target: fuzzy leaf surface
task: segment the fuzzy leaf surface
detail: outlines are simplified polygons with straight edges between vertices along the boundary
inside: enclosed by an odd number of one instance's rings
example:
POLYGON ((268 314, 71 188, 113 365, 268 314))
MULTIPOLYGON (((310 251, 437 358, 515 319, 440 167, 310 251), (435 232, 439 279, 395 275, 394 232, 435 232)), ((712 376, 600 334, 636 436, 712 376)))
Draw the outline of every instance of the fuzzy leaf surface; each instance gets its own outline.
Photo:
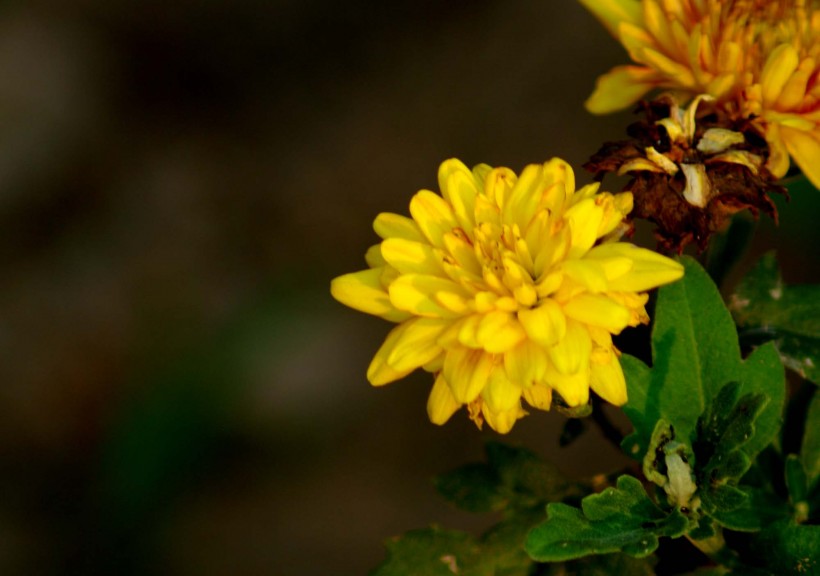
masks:
POLYGON ((806 418, 801 450, 800 456, 807 479, 807 486, 809 490, 817 488, 820 483, 820 393, 815 392, 810 402, 806 418))
POLYGON ((745 277, 730 300, 730 308, 745 340, 752 344, 773 341, 784 364, 806 378, 816 383, 820 382, 820 285, 784 285, 774 252, 769 252, 760 259, 756 265, 745 277))
POLYGON ((776 349, 770 344, 759 347, 746 359, 742 360, 734 322, 716 287, 705 271, 694 259, 683 257, 681 261, 686 269, 683 279, 659 289, 652 335, 653 366, 649 368, 639 360, 626 355, 621 358, 627 381, 629 399, 624 409, 634 427, 634 432, 624 440, 622 446, 627 453, 639 459, 644 457, 650 445, 654 426, 662 418, 673 426, 678 441, 691 446, 695 440, 698 420, 724 385, 730 382, 739 382, 738 394, 763 394, 769 401, 755 420, 756 434, 743 444, 742 450, 750 459, 772 441, 781 425, 781 415, 785 395, 784 372, 776 349))
POLYGON ((744 450, 745 445, 756 436, 756 421, 769 399, 765 394, 748 393, 738 399, 740 385, 736 381, 724 386, 698 421, 696 441, 694 447, 696 462, 695 471, 703 509, 720 523, 725 513, 744 507, 751 497, 742 487, 737 486, 738 482, 750 468, 752 461, 744 450))
MULTIPOLYGON (((416 574, 426 574, 432 576, 450 576, 475 563, 479 555, 479 547, 473 536, 465 532, 445 530, 433 527, 428 529, 415 530, 408 532, 404 535, 387 542, 388 556, 384 563, 371 573, 371 576, 408 576, 416 574)), ((474 572, 475 576, 484 575, 491 576, 491 571, 474 572)))
POLYGON ((552 503, 547 506, 547 520, 530 531, 525 547, 530 556, 537 561, 550 562, 572 560, 592 554, 604 554, 620 552, 639 558, 651 554, 657 547, 661 536, 678 537, 688 529, 688 519, 676 509, 670 512, 666 512, 653 503, 638 480, 631 476, 623 475, 617 479, 617 487, 610 487, 599 493, 584 497, 580 509, 560 503, 552 503))
POLYGON ((559 500, 570 495, 579 496, 584 493, 578 483, 569 483, 556 467, 528 450, 496 442, 490 442, 485 446, 486 462, 470 463, 436 478, 435 484, 440 493, 457 507, 473 512, 503 512, 503 519, 479 537, 460 531, 444 530, 436 527, 411 531, 387 542, 387 558, 371 575, 376 576, 389 576, 455 574, 470 576, 528 576, 534 563, 524 550, 524 542, 530 529, 543 520, 545 503, 559 500))
POLYGON ((796 524, 790 521, 781 521, 770 525, 754 536, 753 544, 751 548, 751 558, 747 559, 750 565, 765 567, 773 574, 803 576, 810 574, 820 574, 820 526, 814 525, 796 524))
POLYGON ((512 508, 520 509, 541 505, 545 502, 559 500, 571 493, 579 493, 578 489, 563 476, 556 466, 543 460, 528 450, 496 442, 488 442, 485 448, 487 463, 469 463, 451 472, 437 476, 435 483, 440 493, 459 508, 473 512, 486 512, 512 508))

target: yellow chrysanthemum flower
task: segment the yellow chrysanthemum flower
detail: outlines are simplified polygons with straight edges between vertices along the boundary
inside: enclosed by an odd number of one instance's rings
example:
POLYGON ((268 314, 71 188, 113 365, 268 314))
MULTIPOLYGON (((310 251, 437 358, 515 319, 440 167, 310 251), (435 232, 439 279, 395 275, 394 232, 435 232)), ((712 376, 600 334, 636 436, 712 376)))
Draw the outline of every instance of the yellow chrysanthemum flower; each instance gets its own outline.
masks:
POLYGON ((471 171, 455 158, 441 164, 438 176, 441 195, 423 189, 409 202, 412 218, 385 212, 376 217, 373 228, 383 240, 366 253, 369 269, 334 278, 330 289, 335 298, 350 307, 398 323, 374 357, 366 375, 374 387, 390 383, 420 367, 437 375, 428 402, 428 415, 435 424, 443 424, 464 404, 479 427, 486 420, 496 431, 506 434, 523 415, 522 398, 532 407, 548 410, 554 389, 571 408, 588 403, 590 388, 610 403, 621 405, 627 400, 624 378, 610 335, 649 320, 644 308, 647 290, 682 277, 682 265, 652 251, 615 241, 622 231, 622 220, 632 207, 632 194, 598 193, 598 183, 576 190, 572 168, 560 159, 526 167, 519 177, 508 169, 479 165, 471 171))
POLYGON ((817 0, 580 0, 626 48, 635 64, 616 67, 598 79, 595 90, 585 105, 591 112, 603 114, 629 107, 654 87, 677 90, 692 96, 708 93, 732 116, 753 118, 769 144, 770 152, 767 168, 776 177, 782 177, 788 169, 790 155, 816 187, 820 187, 820 12, 817 0))

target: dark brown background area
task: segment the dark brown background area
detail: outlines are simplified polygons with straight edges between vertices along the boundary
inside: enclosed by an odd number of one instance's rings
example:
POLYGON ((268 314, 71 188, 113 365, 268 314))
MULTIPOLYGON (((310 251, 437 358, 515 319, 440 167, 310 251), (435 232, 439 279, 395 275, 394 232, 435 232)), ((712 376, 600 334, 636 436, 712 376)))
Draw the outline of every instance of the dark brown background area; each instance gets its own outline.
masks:
MULTIPOLYGON (((475 530, 484 524, 451 509, 432 490, 433 475, 479 457, 490 432, 478 433, 461 413, 442 429, 427 423, 424 405, 431 379, 424 373, 376 391, 365 380, 366 365, 390 326, 332 302, 327 287, 332 276, 364 267, 363 253, 375 241, 370 222, 380 210, 404 212, 415 190, 435 186, 437 165, 447 157, 519 168, 559 154, 577 167, 605 140, 619 138, 630 114, 594 118, 581 107, 597 75, 625 59, 624 51, 574 2, 405 1, 376 2, 55 0, 0 4, 0 411, 0 570, 1 574, 363 575, 383 558, 383 539, 433 522, 475 530)), ((556 445, 564 419, 556 414, 537 414, 519 423, 508 439, 547 455, 572 476, 612 471, 624 462, 591 430, 567 450, 556 445)), ((787 281, 816 277, 816 198, 798 198, 786 209, 776 245, 788 255, 787 281)), ((765 222, 755 249, 772 242, 772 224, 765 222)))

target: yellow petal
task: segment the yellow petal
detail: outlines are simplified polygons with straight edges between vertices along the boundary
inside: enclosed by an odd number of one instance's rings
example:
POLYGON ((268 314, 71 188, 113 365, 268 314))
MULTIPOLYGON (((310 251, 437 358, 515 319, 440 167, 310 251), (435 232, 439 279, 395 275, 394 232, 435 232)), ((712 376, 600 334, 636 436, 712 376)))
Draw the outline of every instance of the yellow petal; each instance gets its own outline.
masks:
POLYGON ((535 287, 537 296, 542 299, 543 299, 551 295, 559 289, 564 279, 564 273, 559 269, 555 269, 539 280, 535 287))
POLYGON ((507 377, 505 370, 496 367, 492 372, 481 394, 489 410, 494 413, 504 412, 510 410, 516 406, 520 406, 520 399, 522 392, 522 388, 510 381, 507 377))
POLYGON ((383 269, 376 268, 347 274, 337 277, 331 281, 331 294, 338 301, 345 305, 362 312, 379 316, 390 321, 399 322, 409 317, 408 313, 398 310, 393 306, 387 293, 381 284, 380 279, 383 269))
POLYGON ((402 378, 411 372, 413 368, 406 369, 402 371, 398 371, 388 364, 387 359, 394 347, 401 339, 409 327, 406 322, 395 327, 388 334, 384 342, 379 349, 372 360, 368 368, 367 375, 368 381, 374 386, 381 386, 402 378))
POLYGON ((445 272, 441 265, 442 259, 441 251, 439 251, 426 242, 417 242, 399 238, 388 238, 383 241, 381 247, 381 254, 385 260, 402 274, 414 273, 438 276, 444 276, 445 272))
MULTIPOLYGON (((505 202, 516 182, 518 177, 513 171, 505 167, 498 167, 491 170, 486 177, 483 198, 488 199, 494 208, 501 208, 505 202)), ((486 208, 483 210, 476 210, 476 222, 492 221, 482 214, 486 212, 486 208)))
MULTIPOLYGON (((595 348, 603 347, 604 347, 611 351, 612 347, 612 340, 611 333, 608 331, 599 327, 589 326, 588 328, 595 348)), ((596 352, 594 348, 593 354, 596 352)))
POLYGON ((501 434, 506 434, 511 430, 517 420, 527 415, 527 412, 522 409, 520 405, 516 406, 509 410, 496 413, 492 412, 486 403, 482 406, 482 413, 487 423, 497 432, 501 434))
POLYGON ((508 379, 526 389, 530 387, 535 383, 543 380, 548 363, 546 351, 533 341, 527 339, 521 342, 515 347, 504 354, 504 366, 508 379))
POLYGON ((589 399, 589 366, 574 374, 563 374, 552 368, 548 369, 544 382, 558 392, 569 407, 575 407, 587 403, 589 399))
POLYGON ((575 191, 575 180, 573 168, 565 160, 556 157, 551 159, 543 165, 544 185, 544 205, 542 206, 553 212, 563 211, 563 207, 567 200, 571 198, 575 191))
POLYGON ((467 299, 460 295, 450 292, 439 292, 434 295, 434 301, 446 309, 458 316, 469 314, 471 312, 470 303, 467 299))
POLYGON ((564 217, 569 223, 571 234, 571 244, 567 257, 571 259, 580 258, 593 246, 598 236, 598 230, 604 216, 604 209, 597 204, 593 198, 589 198, 573 206, 566 212, 564 217))
POLYGON ((790 44, 785 43, 778 46, 769 54, 760 76, 760 82, 762 89, 763 104, 768 105, 774 103, 780 95, 782 90, 786 83, 798 66, 799 62, 799 56, 796 49, 790 44))
POLYGON ((381 253, 381 244, 377 244, 372 246, 366 251, 365 258, 366 262, 370 268, 378 268, 383 267, 386 263, 381 253))
POLYGON ((444 162, 440 167, 438 176, 440 189, 445 200, 449 202, 460 225, 467 233, 471 232, 475 223, 475 200, 478 193, 474 176, 468 168, 458 160, 452 159, 444 162))
POLYGON ((448 279, 435 276, 418 274, 406 274, 399 277, 390 285, 388 290, 390 301, 395 308, 406 311, 418 316, 451 318, 459 316, 436 302, 435 296, 440 292, 449 292, 467 298, 471 295, 460 286, 448 279))
POLYGON ((404 329, 396 340, 392 342, 391 349, 386 350, 387 356, 386 363, 398 372, 410 371, 422 366, 436 358, 442 350, 437 341, 450 322, 437 319, 421 318, 416 318, 405 321, 404 329))
POLYGON ((438 170, 438 184, 444 198, 449 201, 448 197, 449 193, 446 189, 448 180, 450 176, 456 173, 465 173, 471 177, 473 176, 469 169, 463 162, 456 158, 451 158, 441 163, 438 170))
POLYGON ((646 48, 640 53, 640 57, 635 59, 640 62, 647 64, 670 78, 674 78, 675 83, 680 86, 692 89, 695 84, 694 77, 689 67, 678 62, 668 57, 658 50, 646 48))
POLYGON ((413 241, 423 241, 424 238, 415 221, 408 217, 397 214, 384 212, 379 214, 374 221, 373 226, 375 232, 383 239, 392 238, 402 238, 413 241))
POLYGON ((818 190, 820 188, 820 136, 815 132, 805 132, 785 127, 781 127, 781 135, 784 143, 794 160, 806 176, 818 190))
POLYGON ((560 270, 570 279, 592 292, 602 292, 608 289, 608 282, 605 269, 602 263, 593 259, 577 259, 564 261, 560 265, 560 270))
POLYGON ((588 368, 592 345, 591 338, 588 331, 580 322, 567 318, 566 335, 547 350, 552 364, 558 373, 566 375, 577 373, 588 368))
POLYGON ((535 385, 522 391, 522 395, 528 404, 537 409, 546 411, 550 410, 552 398, 552 389, 544 385, 535 385))
POLYGON ((580 0, 580 3, 586 7, 608 30, 613 36, 617 37, 618 32, 618 28, 621 23, 626 22, 636 25, 641 25, 642 21, 642 13, 640 3, 633 0, 580 0))
MULTIPOLYGON (((501 221, 500 210, 496 202, 483 194, 476 197, 475 216, 476 222, 480 225, 484 223, 499 225, 501 221)), ((495 170, 488 176, 488 183, 492 182, 495 170)), ((477 234, 477 227, 473 233, 477 234)), ((490 189, 489 183, 487 188, 490 189)))
POLYGON ((619 334, 629 323, 631 315, 627 309, 604 295, 590 294, 580 294, 563 305, 563 309, 566 316, 587 325, 603 328, 614 334, 619 334))
POLYGON ((458 226, 458 222, 449 203, 440 196, 428 190, 422 190, 414 195, 410 203, 410 212, 422 233, 433 246, 443 247, 442 238, 445 233, 450 231, 458 226))
POLYGON ((632 105, 656 85, 656 74, 652 69, 640 66, 627 65, 614 67, 611 71, 597 78, 595 89, 592 95, 586 100, 585 105, 588 111, 594 114, 607 114, 624 109, 632 105))
POLYGON ((477 398, 483 389, 493 369, 493 363, 490 355, 481 350, 473 350, 462 347, 457 347, 447 351, 442 371, 443 375, 457 402, 464 404, 470 403, 477 398))
POLYGON ((479 342, 486 351, 492 353, 503 353, 511 349, 525 338, 526 334, 513 313, 497 310, 485 314, 478 326, 476 334, 479 342))
POLYGON ((799 65, 797 69, 786 82, 777 101, 777 108, 783 110, 788 110, 799 107, 803 102, 806 96, 806 88, 815 68, 815 62, 813 58, 805 58, 799 65))
POLYGON ((571 232, 568 226, 562 220, 556 223, 557 229, 551 234, 544 239, 543 243, 535 248, 536 252, 533 271, 536 278, 549 271, 555 263, 565 259, 571 244, 571 232))
POLYGON ((658 4, 657 2, 649 1, 643 2, 643 22, 642 27, 646 29, 657 44, 667 53, 675 53, 677 49, 671 27, 670 20, 658 4))
POLYGON ((459 342, 466 347, 474 349, 481 348, 477 334, 478 328, 483 318, 483 314, 473 314, 460 320, 460 325, 457 337, 459 342))
POLYGON ((476 186, 477 190, 483 190, 485 186, 486 179, 489 174, 493 169, 493 167, 483 163, 477 165, 473 167, 472 172, 473 176, 476 186))
MULTIPOLYGON (((717 68, 722 71, 735 73, 742 69, 742 61, 743 51, 741 47, 737 42, 724 41, 718 46, 717 63, 717 68)), ((711 92, 707 92, 718 98, 720 96, 711 92)))
POLYGON ((441 374, 439 374, 428 397, 427 408, 428 416, 431 422, 438 425, 442 425, 447 422, 452 415, 460 408, 460 404, 453 395, 448 385, 441 374))
POLYGON ((479 280, 482 273, 482 268, 472 245, 468 242, 467 237, 460 234, 452 233, 446 233, 443 238, 445 249, 459 267, 473 275, 479 280))
POLYGON ((603 216, 597 232, 597 237, 600 238, 608 234, 617 228, 622 222, 625 217, 633 209, 633 197, 631 193, 627 192, 614 195, 604 192, 599 195, 596 200, 603 210, 603 216))
POLYGON ((769 157, 766 164, 767 169, 777 178, 783 177, 788 170, 790 164, 789 151, 782 137, 780 126, 775 123, 768 123, 765 132, 765 137, 769 147, 769 157))
POLYGON ((636 62, 643 63, 642 57, 645 51, 657 48, 657 43, 650 33, 642 26, 638 26, 628 23, 622 23, 618 29, 618 38, 628 52, 631 59, 636 62))
POLYGON ((610 362, 604 363, 598 363, 594 362, 590 364, 590 386, 594 392, 606 401, 614 405, 619 406, 624 405, 627 400, 627 389, 622 369, 617 357, 613 354, 610 362))
POLYGON ((593 259, 628 258, 633 262, 633 266, 629 272, 619 277, 609 281, 609 290, 614 291, 639 292, 651 289, 675 281, 683 276, 683 266, 679 263, 650 250, 638 247, 628 243, 618 242, 602 244, 591 249, 586 256, 587 259, 593 259))
POLYGON ((723 100, 728 94, 737 84, 738 80, 734 71, 732 73, 728 73, 717 76, 707 83, 706 88, 706 92, 712 95, 719 100, 723 100))
MULTIPOLYGON (((439 373, 442 369, 444 360, 446 353, 443 349, 440 354, 420 367, 425 371, 434 374, 439 373)), ((441 342, 439 338, 439 344, 441 347, 441 342)))
POLYGON ((539 204, 541 196, 540 191, 544 187, 543 166, 533 164, 526 166, 504 202, 502 213, 502 219, 505 224, 517 224, 521 230, 525 230, 533 217, 539 204))
POLYGON ((542 346, 546 347, 554 344, 564 337, 566 330, 566 318, 560 306, 551 299, 546 299, 536 308, 519 310, 517 314, 519 321, 530 339, 542 346))

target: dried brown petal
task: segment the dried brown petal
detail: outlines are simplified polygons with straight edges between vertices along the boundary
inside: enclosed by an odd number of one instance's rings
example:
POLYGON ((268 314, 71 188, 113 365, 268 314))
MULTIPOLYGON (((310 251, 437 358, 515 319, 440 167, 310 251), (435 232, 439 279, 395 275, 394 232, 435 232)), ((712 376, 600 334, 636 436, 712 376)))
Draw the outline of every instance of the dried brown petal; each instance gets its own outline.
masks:
POLYGON ((605 143, 584 166, 600 181, 607 173, 628 174, 632 177, 623 189, 633 192, 635 205, 630 218, 649 220, 656 225, 655 235, 663 249, 680 253, 687 244, 695 243, 701 251, 707 247, 710 236, 725 226, 730 218, 739 211, 748 210, 756 217, 762 211, 777 221, 777 209, 768 194, 786 192, 765 168, 769 153, 766 141, 758 131, 753 118, 732 119, 706 99, 696 99, 685 111, 678 107, 672 95, 664 95, 654 101, 641 103, 636 111, 642 113, 646 119, 629 125, 627 132, 632 139, 605 143))

